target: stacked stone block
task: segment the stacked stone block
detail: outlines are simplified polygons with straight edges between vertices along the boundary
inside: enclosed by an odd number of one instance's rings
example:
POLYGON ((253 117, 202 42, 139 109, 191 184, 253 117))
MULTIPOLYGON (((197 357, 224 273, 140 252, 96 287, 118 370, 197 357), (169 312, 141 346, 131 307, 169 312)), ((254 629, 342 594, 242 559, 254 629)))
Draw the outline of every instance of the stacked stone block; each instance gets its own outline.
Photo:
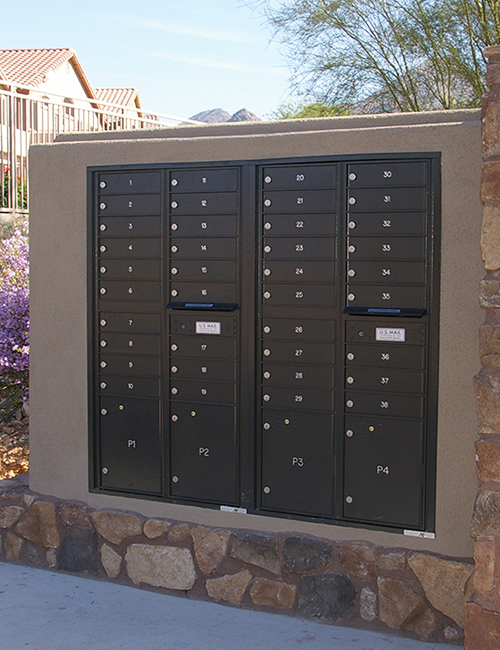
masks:
POLYGON ((486 47, 485 54, 488 59, 487 80, 492 90, 484 96, 482 113, 483 133, 483 162, 481 184, 481 198, 484 210, 481 245, 486 274, 480 285, 480 302, 486 313, 485 321, 480 330, 480 353, 482 366, 475 380, 480 439, 476 443, 476 468, 480 485, 475 504, 472 526, 472 534, 475 541, 474 556, 476 567, 474 578, 474 594, 466 606, 466 650, 498 650, 500 646, 500 46, 486 47))
POLYGON ((33 566, 95 576, 129 585, 230 605, 288 614, 321 621, 396 633, 429 640, 463 643, 464 605, 472 590, 473 564, 435 555, 396 548, 388 548, 361 542, 337 542, 293 533, 265 534, 245 530, 212 528, 191 523, 145 517, 136 513, 93 509, 82 503, 73 503, 32 493, 19 477, 0 483, 0 558, 33 566))

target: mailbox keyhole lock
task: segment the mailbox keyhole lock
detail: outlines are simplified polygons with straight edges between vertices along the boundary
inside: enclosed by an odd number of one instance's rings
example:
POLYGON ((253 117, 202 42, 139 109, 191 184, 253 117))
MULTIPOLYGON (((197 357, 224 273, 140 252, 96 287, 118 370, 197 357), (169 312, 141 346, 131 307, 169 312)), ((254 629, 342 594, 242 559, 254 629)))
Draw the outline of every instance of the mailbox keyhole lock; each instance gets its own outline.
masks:
POLYGON ((346 431, 346 436, 350 438, 353 437, 354 433, 351 429, 350 429, 346 431))

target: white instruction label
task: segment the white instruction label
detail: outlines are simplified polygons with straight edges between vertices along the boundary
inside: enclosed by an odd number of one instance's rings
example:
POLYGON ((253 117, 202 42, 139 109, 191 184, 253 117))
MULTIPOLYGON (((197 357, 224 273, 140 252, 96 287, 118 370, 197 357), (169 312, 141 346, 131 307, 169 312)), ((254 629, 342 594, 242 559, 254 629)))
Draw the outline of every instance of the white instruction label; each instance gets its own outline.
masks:
POLYGON ((406 332, 405 328, 385 328, 377 327, 375 337, 377 341, 403 342, 405 341, 406 332))
POLYGON ((196 321, 196 334, 210 334, 221 335, 221 322, 196 321))

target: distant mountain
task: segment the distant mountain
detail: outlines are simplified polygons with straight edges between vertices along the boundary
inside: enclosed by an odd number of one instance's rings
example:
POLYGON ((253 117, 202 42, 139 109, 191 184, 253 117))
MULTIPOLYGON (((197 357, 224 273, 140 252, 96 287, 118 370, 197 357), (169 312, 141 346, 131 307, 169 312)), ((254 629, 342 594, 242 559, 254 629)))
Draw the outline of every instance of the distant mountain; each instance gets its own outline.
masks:
POLYGON ((262 121, 257 116, 249 111, 245 108, 238 110, 227 122, 231 122, 254 121, 262 121))
POLYGON ((218 123, 227 122, 231 119, 231 115, 225 111, 219 108, 215 108, 217 109, 206 110, 199 113, 189 118, 190 119, 210 124, 211 123, 218 123))
POLYGON ((259 118, 245 108, 241 109, 231 116, 229 113, 217 107, 216 109, 206 110, 190 117, 190 119, 209 124, 216 123, 238 122, 247 121, 261 121, 259 118))

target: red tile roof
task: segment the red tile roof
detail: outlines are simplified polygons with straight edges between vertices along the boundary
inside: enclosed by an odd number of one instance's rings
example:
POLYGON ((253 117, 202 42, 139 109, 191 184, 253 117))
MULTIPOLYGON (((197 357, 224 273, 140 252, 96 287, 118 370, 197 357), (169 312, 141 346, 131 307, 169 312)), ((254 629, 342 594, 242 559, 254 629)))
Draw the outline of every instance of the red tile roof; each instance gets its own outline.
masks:
POLYGON ((44 82, 49 73, 69 61, 73 67, 88 97, 94 98, 94 92, 72 48, 60 48, 58 49, 0 49, 0 74, 4 80, 35 88, 44 82))
POLYGON ((115 104, 125 107, 137 108, 141 108, 139 97, 138 90, 134 88, 94 88, 96 98, 104 102, 115 104))

